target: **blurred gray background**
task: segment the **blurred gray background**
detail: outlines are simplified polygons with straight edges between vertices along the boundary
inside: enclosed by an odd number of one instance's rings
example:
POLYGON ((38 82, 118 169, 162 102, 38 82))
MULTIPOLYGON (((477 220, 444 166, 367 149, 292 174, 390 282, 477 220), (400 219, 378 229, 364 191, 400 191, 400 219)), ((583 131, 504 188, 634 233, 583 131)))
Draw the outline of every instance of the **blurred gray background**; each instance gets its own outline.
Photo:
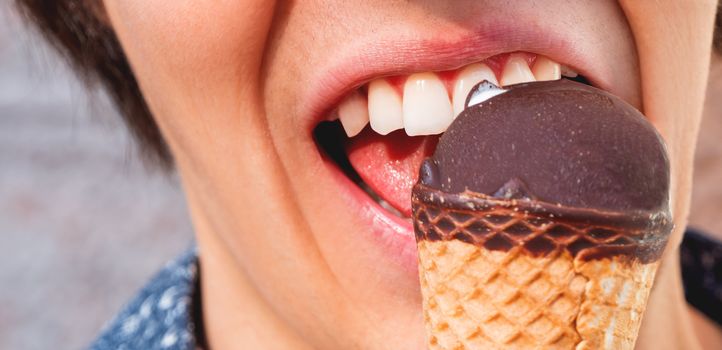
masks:
MULTIPOLYGON (((131 142, 115 114, 101 94, 88 95, 58 59, 46 49, 38 38, 24 30, 18 19, 9 14, 7 1, 0 0, 0 349, 81 349, 150 276, 168 260, 190 245, 192 232, 176 177, 145 169, 137 159, 131 142)), ((694 208, 691 220, 694 225, 722 237, 722 141, 722 106, 708 105, 696 163, 696 186, 693 194, 694 208)), ((722 64, 716 59, 712 74, 710 95, 722 96, 722 64)), ((708 100, 719 105, 721 98, 708 100)))
POLYGON ((135 155, 132 143, 107 101, 99 94, 91 98, 56 57, 43 48, 41 40, 25 31, 19 21, 9 15, 7 0, 0 0, 0 349, 83 349, 99 330, 157 269, 191 244, 191 228, 186 214, 184 200, 175 178, 145 169, 135 155))

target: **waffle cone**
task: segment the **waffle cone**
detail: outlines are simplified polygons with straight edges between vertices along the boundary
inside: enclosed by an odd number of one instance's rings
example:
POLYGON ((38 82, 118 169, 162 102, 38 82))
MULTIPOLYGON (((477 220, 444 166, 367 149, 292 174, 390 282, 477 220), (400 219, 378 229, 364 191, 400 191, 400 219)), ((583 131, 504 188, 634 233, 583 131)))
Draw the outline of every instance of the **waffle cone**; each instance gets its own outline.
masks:
MULTIPOLYGON (((650 252, 632 238, 640 232, 611 229, 600 224, 578 225, 563 224, 551 217, 542 218, 510 207, 496 207, 483 211, 454 209, 442 200, 433 205, 422 201, 422 196, 414 196, 414 213, 424 317, 430 349, 633 349, 659 260, 649 258, 650 252), (625 253, 600 254, 600 247, 625 253)), ((654 244, 657 257, 667 239, 654 244)))
POLYGON ((567 252, 560 252, 543 257, 532 257, 517 248, 507 252, 489 250, 456 240, 446 241, 422 241, 418 243, 424 314, 430 349, 632 349, 634 345, 657 264, 633 262, 617 258, 584 261, 576 260, 567 252))

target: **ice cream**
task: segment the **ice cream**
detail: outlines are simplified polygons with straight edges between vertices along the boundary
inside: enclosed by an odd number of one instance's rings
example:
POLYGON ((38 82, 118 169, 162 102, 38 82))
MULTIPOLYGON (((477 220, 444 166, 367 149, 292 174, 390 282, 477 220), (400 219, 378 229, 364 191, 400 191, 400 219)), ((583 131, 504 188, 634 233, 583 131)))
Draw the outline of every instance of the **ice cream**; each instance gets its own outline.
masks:
POLYGON ((412 192, 413 217, 417 240, 425 319, 431 349, 559 348, 564 349, 632 349, 660 257, 672 228, 668 207, 669 163, 662 139, 639 111, 611 94, 583 84, 564 80, 513 85, 504 92, 478 103, 473 96, 483 89, 471 90, 467 106, 441 138, 433 156, 422 163, 419 180, 412 192))

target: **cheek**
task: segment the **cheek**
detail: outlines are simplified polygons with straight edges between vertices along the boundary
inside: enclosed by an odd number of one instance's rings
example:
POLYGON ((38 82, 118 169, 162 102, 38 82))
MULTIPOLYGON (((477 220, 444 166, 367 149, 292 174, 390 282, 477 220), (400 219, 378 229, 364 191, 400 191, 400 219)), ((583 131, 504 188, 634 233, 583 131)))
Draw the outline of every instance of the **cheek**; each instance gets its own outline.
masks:
POLYGON ((224 54, 227 60, 231 60, 238 66, 251 65, 250 59, 258 54, 257 47, 265 41, 268 24, 273 13, 274 1, 256 0, 226 1, 212 1, 208 0, 196 1, 161 1, 157 0, 141 1, 136 0, 128 1, 109 0, 106 4, 111 20, 116 30, 126 39, 123 43, 131 50, 141 50, 149 55, 164 57, 166 63, 181 67, 203 61, 213 61, 219 59, 219 54, 224 54))
POLYGON ((200 70, 205 73, 211 71, 226 58, 241 46, 238 37, 233 32, 237 30, 230 14, 233 9, 228 5, 216 5, 206 1, 193 2, 187 1, 111 1, 106 5, 112 22, 139 77, 143 78, 150 69, 154 69, 152 76, 171 73, 173 79, 180 80, 188 80, 200 70))
POLYGON ((253 103, 257 90, 258 73, 269 23, 273 14, 274 2, 261 0, 253 1, 185 1, 135 0, 129 1, 111 0, 106 2, 107 11, 150 107, 172 147, 180 147, 179 140, 202 139, 204 135, 196 134, 200 129, 213 130, 221 129, 214 123, 225 123, 224 117, 237 116, 239 108, 248 109, 248 105, 253 103))
POLYGON ((675 246, 680 242, 687 218, 691 188, 694 148, 703 106, 708 71, 716 1, 702 0, 692 2, 664 1, 650 2, 631 0, 625 0, 621 2, 635 37, 640 61, 640 72, 645 114, 651 119, 667 142, 672 171, 671 195, 672 199, 672 210, 677 228, 669 246, 675 246))

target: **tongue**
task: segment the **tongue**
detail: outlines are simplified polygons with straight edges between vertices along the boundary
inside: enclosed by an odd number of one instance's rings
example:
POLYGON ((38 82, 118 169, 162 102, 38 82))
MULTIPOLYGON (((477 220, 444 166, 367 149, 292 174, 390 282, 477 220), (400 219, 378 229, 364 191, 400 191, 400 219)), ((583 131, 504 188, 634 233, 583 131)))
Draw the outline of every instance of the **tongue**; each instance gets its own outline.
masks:
POLYGON ((418 177, 418 170, 423 159, 430 156, 436 147, 438 136, 413 137, 407 136, 402 129, 383 137, 366 127, 362 133, 346 141, 346 150, 348 158, 356 171, 364 182, 378 195, 405 216, 410 217, 411 213, 411 190, 418 177))

